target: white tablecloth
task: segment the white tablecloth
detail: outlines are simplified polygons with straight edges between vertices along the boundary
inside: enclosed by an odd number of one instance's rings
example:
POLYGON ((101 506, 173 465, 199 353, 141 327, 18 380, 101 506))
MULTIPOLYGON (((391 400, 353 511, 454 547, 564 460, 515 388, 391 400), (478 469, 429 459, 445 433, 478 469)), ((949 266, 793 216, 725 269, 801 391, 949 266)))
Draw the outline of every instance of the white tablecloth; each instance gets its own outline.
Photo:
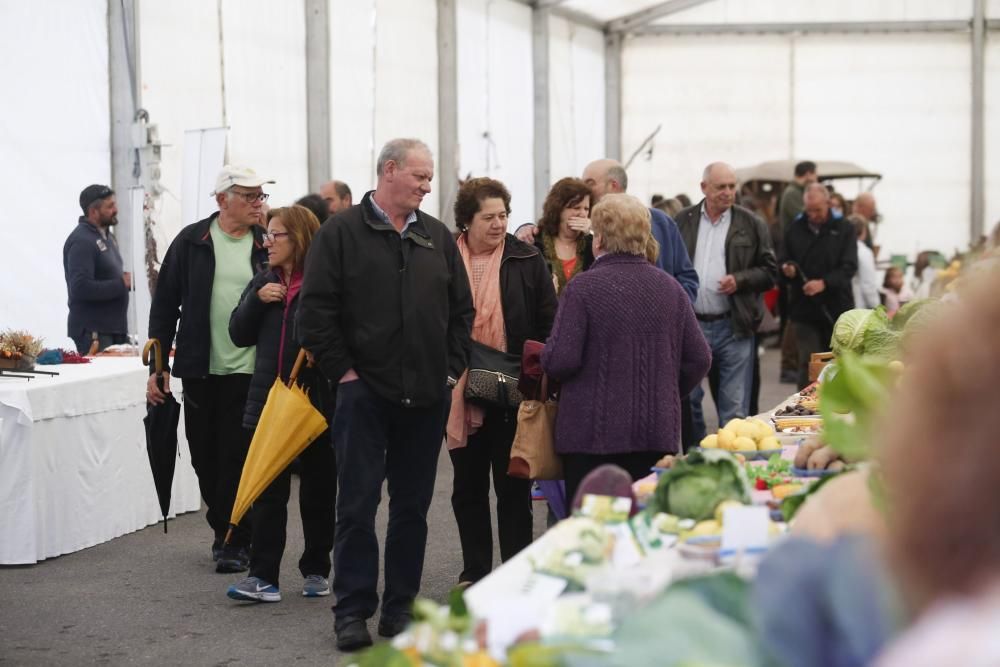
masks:
MULTIPOLYGON (((80 550, 157 523, 161 517, 146 451, 142 419, 145 414, 144 386, 149 373, 138 357, 96 358, 89 364, 38 367, 59 372, 59 377, 37 376, 31 381, 0 377, 0 564, 25 564, 80 550)), ((184 435, 182 416, 178 431, 178 458, 173 485, 171 515, 200 509, 200 494, 184 435)), ((172 379, 171 388, 179 398, 182 383, 172 379)))

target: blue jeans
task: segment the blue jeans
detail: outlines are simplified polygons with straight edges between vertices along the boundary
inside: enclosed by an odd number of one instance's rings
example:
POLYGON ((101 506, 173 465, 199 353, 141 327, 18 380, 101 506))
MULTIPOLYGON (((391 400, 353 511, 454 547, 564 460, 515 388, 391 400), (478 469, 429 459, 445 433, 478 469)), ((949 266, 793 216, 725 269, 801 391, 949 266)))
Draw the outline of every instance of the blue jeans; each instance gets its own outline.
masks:
POLYGON ((379 546, 375 528, 375 518, 385 480, 389 497, 388 523, 385 545, 384 595, 382 601, 382 615, 386 617, 408 616, 420 586, 427 535, 427 513, 432 499, 439 455, 450 405, 450 391, 433 406, 414 408, 404 407, 375 394, 363 380, 355 380, 338 386, 336 411, 331 428, 335 451, 339 486, 337 498, 334 561, 335 627, 347 619, 370 618, 378 608, 379 546))
MULTIPOLYGON (((725 318, 720 320, 709 322, 699 321, 699 324, 712 352, 712 365, 717 368, 719 374, 718 415, 720 428, 731 419, 747 417, 749 406, 753 345, 753 336, 739 337, 734 336, 731 318, 725 318)), ((707 435, 702 406, 704 391, 700 383, 691 393, 689 398, 691 409, 695 442, 699 442, 707 435)))

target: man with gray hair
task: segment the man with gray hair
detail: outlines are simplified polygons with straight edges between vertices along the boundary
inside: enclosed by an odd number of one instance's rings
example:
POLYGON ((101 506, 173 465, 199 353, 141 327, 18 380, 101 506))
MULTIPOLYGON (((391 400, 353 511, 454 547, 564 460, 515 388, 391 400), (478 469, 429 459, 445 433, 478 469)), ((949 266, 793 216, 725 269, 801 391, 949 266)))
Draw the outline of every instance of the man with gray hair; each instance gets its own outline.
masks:
POLYGON ((811 354, 828 350, 836 318, 854 306, 852 279, 858 268, 856 237, 852 224, 842 217, 834 217, 830 210, 828 190, 820 182, 806 185, 804 196, 805 210, 795 218, 785 231, 784 253, 781 259, 782 278, 789 294, 788 314, 794 325, 798 354, 798 385, 800 389, 808 384, 808 370, 811 354))
MULTIPOLYGON (((677 225, 699 277, 699 287, 694 309, 701 329, 711 348, 713 370, 718 373, 719 383, 716 399, 719 424, 726 424, 730 419, 746 417, 749 410, 756 331, 763 317, 764 310, 762 294, 773 286, 777 277, 777 266, 767 226, 749 210, 735 204, 737 177, 731 166, 717 161, 705 167, 701 183, 704 199, 696 205, 684 209, 677 215, 677 225)), ((689 443, 699 441, 706 435, 702 407, 704 391, 699 384, 689 396, 693 429, 689 443)))
POLYGON ((366 622, 378 609, 379 548, 374 524, 383 482, 388 481, 389 513, 385 549, 384 589, 378 633, 389 638, 401 632, 410 620, 412 602, 419 591, 427 536, 427 519, 452 389, 467 363, 474 312, 470 286, 455 240, 445 224, 418 209, 430 187, 435 167, 428 146, 415 139, 394 139, 384 146, 377 161, 377 185, 359 204, 339 213, 336 224, 323 225, 314 237, 307 260, 297 319, 299 340, 331 383, 337 383, 337 406, 331 429, 337 459, 339 488, 334 556, 335 628, 338 649, 348 652, 372 644, 366 622))
POLYGON ((217 572, 232 573, 248 569, 249 516, 234 531, 230 544, 222 548, 252 431, 243 427, 243 414, 255 361, 255 348, 236 347, 229 335, 229 319, 250 279, 267 265, 267 251, 263 244, 262 208, 268 196, 261 187, 271 182, 247 168, 226 165, 218 175, 213 195, 220 210, 205 219, 184 227, 171 243, 163 259, 150 308, 148 337, 159 339, 165 357, 177 339, 172 369, 164 358, 163 388, 158 386, 151 362, 146 395, 148 402, 159 405, 170 391, 170 374, 183 378, 185 430, 209 523, 215 534, 212 550, 217 572))

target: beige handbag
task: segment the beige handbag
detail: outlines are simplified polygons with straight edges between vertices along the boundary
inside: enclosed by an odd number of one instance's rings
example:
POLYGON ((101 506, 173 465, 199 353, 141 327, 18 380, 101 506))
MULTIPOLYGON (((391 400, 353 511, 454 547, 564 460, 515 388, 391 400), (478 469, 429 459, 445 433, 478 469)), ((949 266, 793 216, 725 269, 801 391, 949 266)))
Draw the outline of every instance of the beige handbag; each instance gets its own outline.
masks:
POLYGON ((547 399, 547 376, 542 377, 540 396, 543 400, 523 400, 518 409, 516 434, 512 443, 508 475, 518 478, 537 480, 563 480, 562 463, 554 448, 555 423, 558 405, 556 401, 547 399))

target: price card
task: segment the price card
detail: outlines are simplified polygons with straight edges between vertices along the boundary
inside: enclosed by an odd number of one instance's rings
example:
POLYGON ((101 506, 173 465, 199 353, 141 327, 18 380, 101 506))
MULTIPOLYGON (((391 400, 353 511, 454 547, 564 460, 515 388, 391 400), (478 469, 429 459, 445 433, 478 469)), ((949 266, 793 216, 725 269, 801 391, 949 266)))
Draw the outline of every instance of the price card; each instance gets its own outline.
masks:
POLYGON ((748 552, 753 551, 760 551, 766 549, 768 544, 769 514, 768 508, 763 506, 732 506, 725 509, 723 513, 723 529, 722 533, 720 555, 730 554, 740 551, 748 552))

